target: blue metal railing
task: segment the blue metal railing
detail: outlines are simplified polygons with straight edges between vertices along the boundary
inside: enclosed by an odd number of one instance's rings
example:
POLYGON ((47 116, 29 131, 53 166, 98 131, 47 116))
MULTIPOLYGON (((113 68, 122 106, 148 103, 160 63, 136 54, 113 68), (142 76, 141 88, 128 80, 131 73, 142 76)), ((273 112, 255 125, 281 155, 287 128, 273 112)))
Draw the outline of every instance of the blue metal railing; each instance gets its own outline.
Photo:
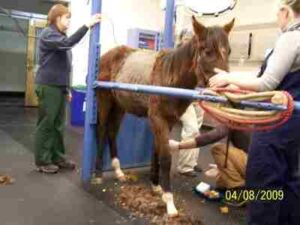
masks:
MULTIPOLYGON (((219 102, 224 103, 228 101, 225 97, 206 95, 201 93, 204 89, 191 90, 187 89, 167 87, 146 85, 134 84, 123 83, 113 82, 95 81, 93 87, 96 88, 111 89, 127 91, 143 93, 148 94, 158 95, 162 95, 171 97, 189 99, 198 100, 202 100, 214 102, 219 102)), ((242 101, 239 104, 242 106, 258 108, 258 109, 275 110, 286 110, 286 106, 280 105, 264 102, 242 101)), ((295 109, 300 111, 300 102, 295 102, 295 109)))

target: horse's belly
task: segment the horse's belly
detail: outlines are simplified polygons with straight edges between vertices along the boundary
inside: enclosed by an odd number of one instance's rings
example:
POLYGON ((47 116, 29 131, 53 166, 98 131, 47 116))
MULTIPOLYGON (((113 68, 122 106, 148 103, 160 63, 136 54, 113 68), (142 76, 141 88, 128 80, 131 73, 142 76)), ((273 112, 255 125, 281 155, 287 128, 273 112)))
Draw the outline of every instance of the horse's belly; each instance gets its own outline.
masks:
MULTIPOLYGON (((157 52, 150 51, 146 50, 141 50, 131 53, 126 59, 119 73, 114 77, 114 81, 123 83, 138 84, 144 84, 149 85, 151 80, 151 75, 157 54, 157 52)), ((149 96, 144 94, 132 92, 120 91, 113 91, 113 95, 114 95, 119 105, 121 105, 126 111, 134 114, 140 116, 146 116, 148 109, 149 96)))
POLYGON ((137 116, 141 117, 145 117, 147 116, 148 108, 148 102, 149 96, 144 95, 140 94, 129 93, 124 91, 119 91, 118 93, 115 91, 113 91, 116 99, 118 103, 126 112, 134 114, 137 116))

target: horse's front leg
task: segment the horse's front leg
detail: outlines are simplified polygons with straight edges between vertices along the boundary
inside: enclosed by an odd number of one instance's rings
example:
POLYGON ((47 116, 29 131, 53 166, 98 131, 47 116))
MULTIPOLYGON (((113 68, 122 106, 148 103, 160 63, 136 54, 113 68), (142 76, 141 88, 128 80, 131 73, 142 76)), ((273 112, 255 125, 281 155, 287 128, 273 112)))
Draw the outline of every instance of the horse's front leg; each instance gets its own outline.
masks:
POLYGON ((155 194, 162 195, 163 193, 162 187, 159 184, 159 166, 160 168, 159 161, 159 152, 157 147, 155 145, 152 158, 151 169, 151 174, 152 190, 155 194))
POLYGON ((168 216, 173 217, 178 215, 178 212, 175 206, 172 191, 171 193, 170 178, 171 162, 172 160, 170 150, 168 143, 169 135, 170 131, 169 130, 169 125, 167 121, 159 115, 155 113, 150 113, 149 117, 154 135, 155 140, 155 147, 159 154, 159 162, 161 174, 161 184, 163 189, 162 200, 166 203, 168 216))

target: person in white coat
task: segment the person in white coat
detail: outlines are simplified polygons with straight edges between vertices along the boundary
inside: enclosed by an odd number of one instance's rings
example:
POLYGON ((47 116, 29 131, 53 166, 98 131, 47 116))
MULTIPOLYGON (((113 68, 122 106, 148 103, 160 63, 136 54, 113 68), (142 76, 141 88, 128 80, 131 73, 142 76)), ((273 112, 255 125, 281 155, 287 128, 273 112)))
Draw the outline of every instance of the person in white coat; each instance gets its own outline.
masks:
MULTIPOLYGON (((187 109, 186 111, 182 116, 180 120, 182 125, 181 136, 182 141, 198 136, 200 134, 199 131, 202 125, 203 119, 203 110, 196 103, 192 103, 187 109)), ((178 173, 186 176, 193 177, 197 177, 197 172, 201 172, 203 170, 198 166, 198 162, 200 147, 195 147, 197 148, 193 148, 183 151, 179 151, 178 155, 177 168, 178 173)), ((194 34, 186 29, 183 29, 180 34, 177 46, 185 44, 194 34)))

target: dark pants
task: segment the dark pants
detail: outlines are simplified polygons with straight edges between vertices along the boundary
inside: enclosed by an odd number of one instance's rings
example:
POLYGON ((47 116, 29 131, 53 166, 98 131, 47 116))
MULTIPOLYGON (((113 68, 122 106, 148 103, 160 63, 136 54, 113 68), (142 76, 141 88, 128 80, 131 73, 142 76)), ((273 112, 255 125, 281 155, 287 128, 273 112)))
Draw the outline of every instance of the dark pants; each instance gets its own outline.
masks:
POLYGON ((38 85, 36 88, 36 93, 38 97, 39 107, 39 112, 37 125, 35 137, 35 161, 36 165, 45 165, 53 163, 60 161, 64 159, 65 150, 63 138, 64 125, 65 117, 65 113, 66 95, 64 89, 56 86, 38 85))
POLYGON ((247 168, 246 173, 246 186, 251 189, 262 190, 272 189, 279 190, 283 190, 284 194, 284 199, 275 201, 253 201, 249 203, 248 225, 296 225, 300 224, 300 167, 300 115, 294 115, 287 123, 280 127, 271 131, 265 132, 257 132, 253 134, 251 145, 249 151, 247 168))

